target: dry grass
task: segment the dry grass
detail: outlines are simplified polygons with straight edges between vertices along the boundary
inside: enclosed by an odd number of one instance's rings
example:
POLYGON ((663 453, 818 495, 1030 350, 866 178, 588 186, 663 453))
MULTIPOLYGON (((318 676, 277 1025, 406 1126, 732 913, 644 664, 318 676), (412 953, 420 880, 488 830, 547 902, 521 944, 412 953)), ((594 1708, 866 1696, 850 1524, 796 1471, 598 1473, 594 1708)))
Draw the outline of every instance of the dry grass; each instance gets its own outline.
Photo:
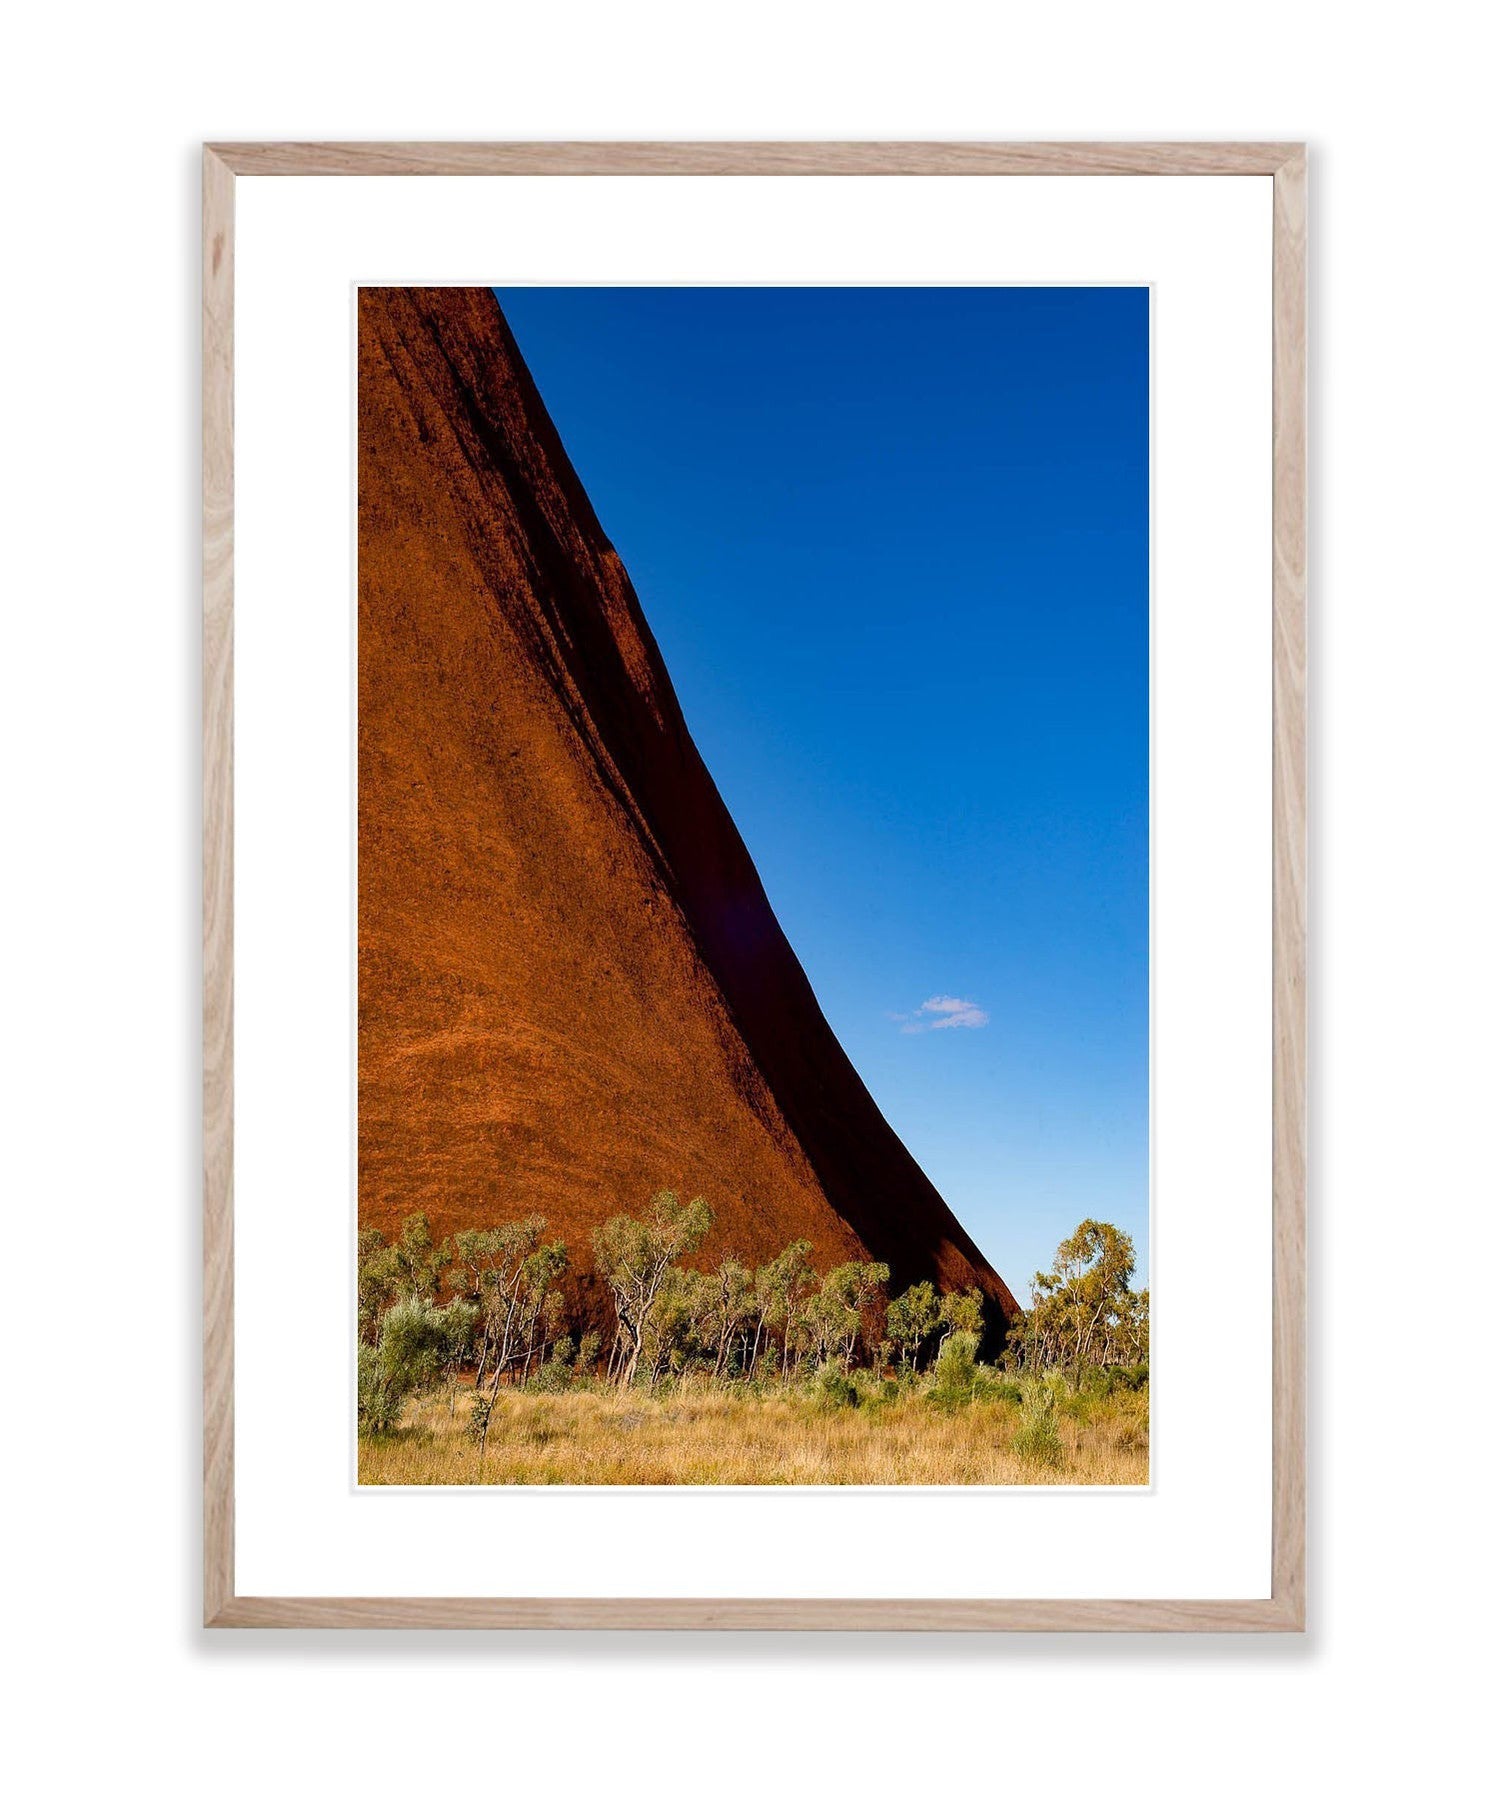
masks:
POLYGON ((1014 1401, 994 1397, 943 1410, 919 1390, 894 1393, 848 1408, 826 1411, 800 1392, 761 1394, 700 1388, 651 1395, 582 1389, 555 1394, 516 1391, 500 1395, 483 1459, 467 1434, 469 1395, 461 1392, 451 1417, 448 1398, 436 1394, 410 1403, 401 1429, 359 1442, 359 1482, 386 1485, 554 1484, 583 1485, 830 1484, 1141 1485, 1149 1480, 1148 1397, 1143 1391, 1084 1398, 1064 1396, 1055 1414, 1060 1456, 1053 1462, 1018 1454, 1013 1446, 1025 1415, 1014 1401))

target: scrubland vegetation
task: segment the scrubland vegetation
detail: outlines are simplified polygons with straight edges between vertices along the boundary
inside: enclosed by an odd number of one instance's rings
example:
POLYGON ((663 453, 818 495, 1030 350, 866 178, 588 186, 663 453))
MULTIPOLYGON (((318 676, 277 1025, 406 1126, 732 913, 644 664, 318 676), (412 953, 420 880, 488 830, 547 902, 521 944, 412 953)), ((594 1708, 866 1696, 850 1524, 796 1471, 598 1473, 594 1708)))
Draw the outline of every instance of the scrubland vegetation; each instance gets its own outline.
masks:
POLYGON ((434 1242, 424 1216, 409 1217, 394 1240, 360 1234, 358 1390, 361 1482, 382 1484, 1139 1484, 1148 1480, 1149 1293, 1133 1289, 1134 1246, 1116 1227, 1087 1219, 1059 1248, 1051 1271, 1034 1277, 1031 1308, 1004 1328, 977 1290, 940 1295, 925 1281, 891 1296, 884 1264, 849 1261, 819 1275, 802 1240, 755 1269, 728 1255, 711 1269, 683 1265, 701 1252, 714 1222, 708 1205, 660 1192, 640 1217, 617 1215, 593 1234, 592 1277, 607 1298, 612 1334, 572 1326, 566 1288, 567 1252, 536 1215, 434 1242))

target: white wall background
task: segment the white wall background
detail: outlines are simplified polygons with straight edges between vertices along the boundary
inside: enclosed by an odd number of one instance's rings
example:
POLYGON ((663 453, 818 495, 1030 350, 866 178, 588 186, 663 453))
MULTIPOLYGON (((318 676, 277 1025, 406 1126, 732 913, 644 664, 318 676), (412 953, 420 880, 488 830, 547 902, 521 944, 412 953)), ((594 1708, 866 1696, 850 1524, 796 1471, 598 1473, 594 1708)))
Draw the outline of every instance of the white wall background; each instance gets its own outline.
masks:
POLYGON ((1078 0, 1064 9, 796 1, 338 7, 267 0, 252 9, 90 6, 30 12, 8 32, 4 408, 6 650, 0 670, 5 797, 4 1092, 6 1579, 11 1754, 36 1758, 26 1790, 68 1795, 145 1782, 157 1793, 379 1793, 431 1783, 538 1792, 924 1790, 1171 1794, 1472 1789, 1493 1698, 1480 1666, 1492 1596, 1493 1347, 1495 770, 1493 175, 1481 9, 1440 0, 1414 11, 1309 0, 1236 11, 1157 1, 1078 0), (604 136, 1309 137, 1314 150, 1314 1210, 1312 1630, 1304 1641, 202 1636, 197 1623, 197 416, 197 144, 203 137, 604 136))

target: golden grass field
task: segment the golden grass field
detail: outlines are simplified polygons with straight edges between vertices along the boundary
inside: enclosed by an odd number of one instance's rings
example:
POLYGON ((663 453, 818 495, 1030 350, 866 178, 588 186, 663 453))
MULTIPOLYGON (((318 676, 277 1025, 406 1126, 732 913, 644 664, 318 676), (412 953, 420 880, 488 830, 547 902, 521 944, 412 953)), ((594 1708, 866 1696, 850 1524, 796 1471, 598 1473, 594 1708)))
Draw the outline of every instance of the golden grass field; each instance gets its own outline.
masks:
POLYGON ((1056 1428, 1038 1448, 1025 1426, 1036 1410, 1006 1399, 984 1399, 945 1410, 920 1389, 896 1392, 834 1411, 823 1409, 803 1391, 756 1393, 701 1386, 652 1395, 636 1391, 581 1389, 553 1394, 517 1390, 499 1395, 483 1458, 467 1432, 471 1390, 431 1393, 410 1402, 399 1429, 359 1441, 359 1481, 379 1485, 561 1484, 643 1485, 768 1484, 1013 1485, 1143 1485, 1149 1481, 1148 1392, 1123 1390, 1107 1395, 1071 1394, 1054 1383, 1049 1411, 1056 1428))

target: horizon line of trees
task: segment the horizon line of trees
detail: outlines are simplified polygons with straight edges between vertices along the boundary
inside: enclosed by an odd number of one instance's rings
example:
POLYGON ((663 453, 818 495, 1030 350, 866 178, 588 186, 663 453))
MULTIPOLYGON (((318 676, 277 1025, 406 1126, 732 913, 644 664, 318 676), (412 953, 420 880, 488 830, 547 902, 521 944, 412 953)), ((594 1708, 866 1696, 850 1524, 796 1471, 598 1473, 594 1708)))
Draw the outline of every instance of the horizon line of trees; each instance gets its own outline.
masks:
MULTIPOLYGON (((446 1382, 451 1410, 465 1371, 473 1369, 472 1432, 482 1451, 502 1384, 539 1385, 554 1390, 585 1380, 653 1388, 666 1378, 698 1373, 715 1383, 794 1383, 827 1370, 848 1377, 856 1366, 906 1379, 934 1366, 953 1339, 971 1365, 990 1321, 978 1288, 941 1294, 925 1279, 891 1295, 889 1266, 877 1261, 847 1261, 818 1275, 808 1240, 794 1240, 763 1265, 751 1266, 731 1252, 710 1270, 684 1265, 699 1253, 716 1220, 708 1202, 661 1190, 638 1216, 616 1214, 592 1232, 593 1272, 610 1296, 615 1324, 608 1344, 596 1328, 572 1332, 562 1283, 570 1265, 565 1243, 547 1238, 547 1220, 539 1213, 434 1241, 425 1213, 411 1214, 390 1241, 377 1231, 360 1231, 358 1261, 358 1388, 360 1429, 375 1433, 395 1427, 407 1397, 446 1382)), ((1017 1372, 1148 1363, 1148 1291, 1133 1291, 1134 1245, 1118 1228, 1089 1218, 1059 1247, 1051 1272, 1034 1276, 1031 1308, 1009 1321, 998 1363, 1017 1372)))

